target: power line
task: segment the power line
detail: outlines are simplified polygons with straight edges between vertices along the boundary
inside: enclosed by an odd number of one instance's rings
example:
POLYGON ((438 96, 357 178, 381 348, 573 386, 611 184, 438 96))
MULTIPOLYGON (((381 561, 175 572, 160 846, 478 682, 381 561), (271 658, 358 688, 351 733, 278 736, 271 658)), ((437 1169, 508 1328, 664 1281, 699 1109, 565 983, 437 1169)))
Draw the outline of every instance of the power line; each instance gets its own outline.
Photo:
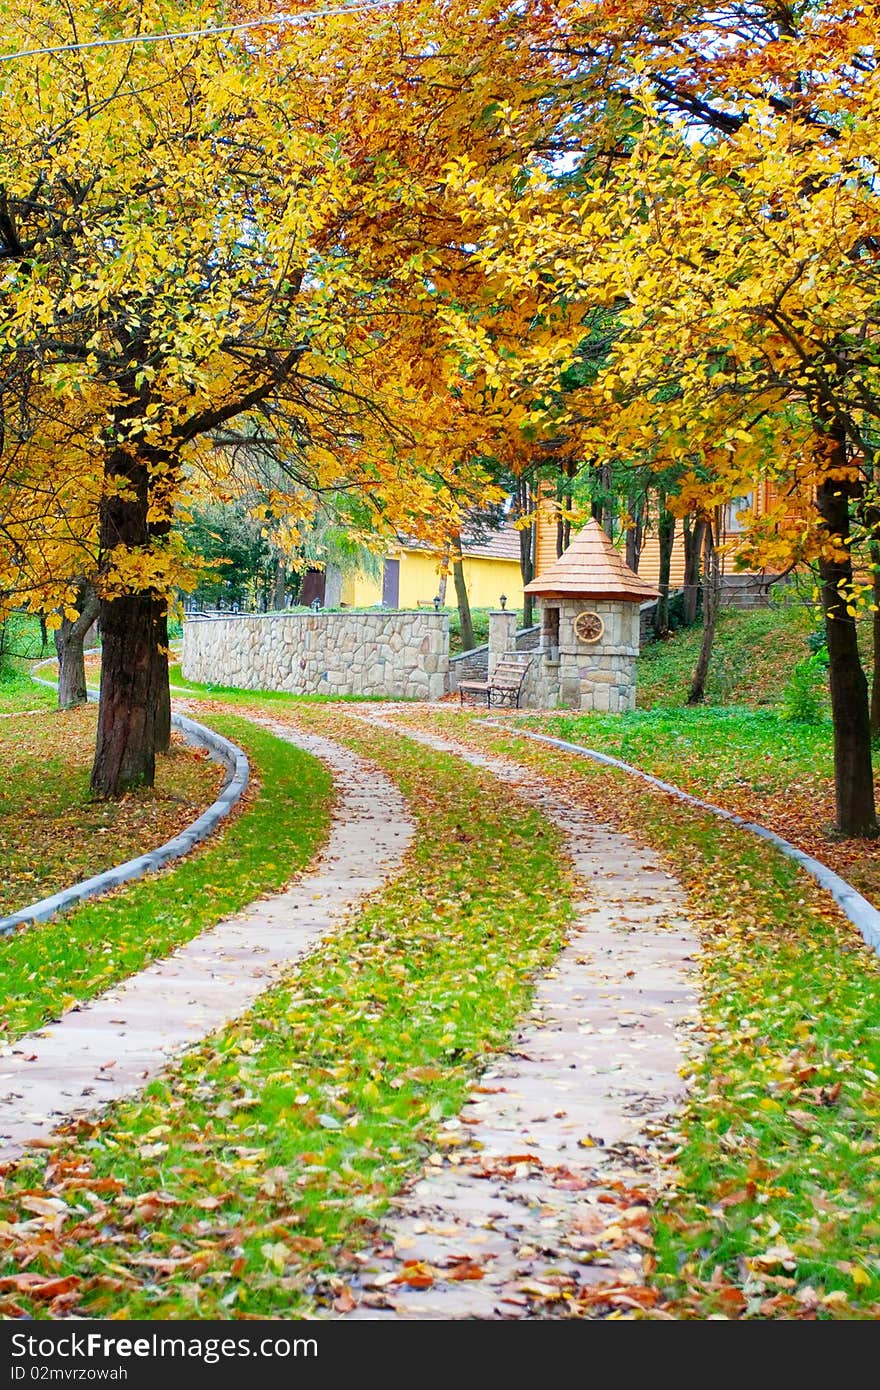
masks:
POLYGON ((0 54, 0 63, 37 56, 71 53, 92 49, 145 44, 220 36, 261 28, 294 25, 322 17, 330 17, 394 7, 404 4, 408 0, 357 0, 356 3, 277 16, 203 29, 127 36, 109 39, 99 39, 57 46, 39 47, 7 54, 0 54))

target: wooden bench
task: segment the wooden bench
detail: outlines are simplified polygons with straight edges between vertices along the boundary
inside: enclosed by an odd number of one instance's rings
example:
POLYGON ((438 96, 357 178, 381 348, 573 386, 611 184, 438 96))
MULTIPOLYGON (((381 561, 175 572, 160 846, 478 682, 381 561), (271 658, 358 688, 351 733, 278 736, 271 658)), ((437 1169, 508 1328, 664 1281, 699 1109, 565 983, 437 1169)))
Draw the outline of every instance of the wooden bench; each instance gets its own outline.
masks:
POLYGON ((493 703, 500 706, 505 704, 518 708, 524 682, 532 657, 526 654, 513 652, 504 654, 498 661, 491 680, 482 681, 472 680, 459 681, 460 702, 463 706, 465 694, 485 695, 487 707, 491 707, 493 703))

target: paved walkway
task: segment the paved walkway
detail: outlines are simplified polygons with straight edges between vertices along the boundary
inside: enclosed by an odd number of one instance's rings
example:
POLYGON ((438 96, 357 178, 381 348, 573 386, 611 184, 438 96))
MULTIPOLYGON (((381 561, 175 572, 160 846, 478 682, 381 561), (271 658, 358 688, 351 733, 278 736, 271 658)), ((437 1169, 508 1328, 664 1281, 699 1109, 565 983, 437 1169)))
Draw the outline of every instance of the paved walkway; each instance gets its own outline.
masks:
POLYGON ((114 1099, 137 1092, 177 1054, 244 1012, 272 982, 279 970, 297 960, 346 919, 368 894, 373 893, 398 867, 415 829, 398 789, 376 769, 336 743, 267 721, 257 721, 325 762, 333 773, 336 790, 333 825, 327 846, 314 868, 301 874, 285 892, 258 901, 89 1004, 68 1012, 59 1022, 19 1040, 0 1052, 0 1162, 14 1159, 30 1143, 44 1141, 60 1123, 92 1112, 114 1099))
MULTIPOLYGON (((539 983, 531 1016, 520 1029, 511 1051, 485 1070, 460 1116, 447 1124, 438 1151, 383 1224, 384 1247, 363 1265, 352 1292, 360 1304, 348 1317, 442 1319, 546 1316, 589 1301, 591 1286, 613 1286, 619 1307, 627 1308, 628 1290, 642 1284, 649 1197, 663 1181, 653 1137, 684 1095, 680 1075, 687 1024, 696 1004, 691 972, 698 941, 685 915, 683 892, 652 853, 601 824, 530 770, 403 725, 396 725, 409 737, 486 769, 540 809, 561 831, 585 895, 567 945, 554 967, 539 983)), ((393 721, 384 715, 356 717, 387 728, 393 721)))

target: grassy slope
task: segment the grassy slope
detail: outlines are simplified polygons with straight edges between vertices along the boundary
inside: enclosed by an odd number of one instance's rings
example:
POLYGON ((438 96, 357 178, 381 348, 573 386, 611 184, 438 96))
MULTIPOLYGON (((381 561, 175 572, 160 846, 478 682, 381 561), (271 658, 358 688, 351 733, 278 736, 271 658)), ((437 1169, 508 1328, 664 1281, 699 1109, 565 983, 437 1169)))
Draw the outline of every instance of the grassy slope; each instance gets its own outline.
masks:
POLYGON ((56 705, 56 698, 53 691, 32 681, 24 668, 29 664, 6 659, 0 662, 0 715, 10 714, 39 709, 53 709, 56 705))
MULTIPOLYGON (((815 625, 813 616, 803 605, 793 600, 752 611, 724 609, 720 612, 707 685, 707 705, 772 705, 780 703, 794 664, 809 653, 806 640, 815 625)), ((638 704, 640 708, 684 705, 702 641, 702 627, 695 627, 678 633, 666 641, 647 644, 641 654, 638 671, 638 704)))

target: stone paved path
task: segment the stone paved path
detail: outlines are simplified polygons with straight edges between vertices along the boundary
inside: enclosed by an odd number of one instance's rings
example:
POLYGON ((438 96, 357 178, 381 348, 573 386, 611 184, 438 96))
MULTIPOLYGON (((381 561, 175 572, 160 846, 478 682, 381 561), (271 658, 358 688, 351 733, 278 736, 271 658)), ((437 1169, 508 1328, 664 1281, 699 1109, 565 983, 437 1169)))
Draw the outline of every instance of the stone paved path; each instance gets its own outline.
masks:
MULTIPOLYGON (((697 940, 685 915, 683 892, 652 853, 592 819, 576 802, 514 763, 399 725, 406 736, 485 768, 539 808, 561 831, 585 894, 567 946, 538 987, 531 1016, 520 1029, 512 1049, 484 1072, 459 1118, 448 1123, 437 1152, 382 1226, 385 1248, 365 1259, 352 1291, 360 1306, 348 1311, 349 1294, 335 1304, 338 1314, 359 1318, 483 1318, 547 1316, 589 1296, 591 1285, 617 1286, 620 1308, 627 1309, 627 1288, 641 1283, 649 1194, 663 1181, 652 1137, 681 1099, 685 1033, 696 1003, 691 971, 697 940)), ((389 728, 387 713, 359 718, 389 728)))
POLYGON ((17 1157, 29 1142, 44 1140, 59 1123, 91 1112, 114 1099, 137 1092, 178 1053, 244 1012, 273 981, 277 971, 312 949, 323 935, 335 928, 397 868, 414 832, 403 798, 391 781, 351 752, 330 741, 266 721, 257 721, 330 765, 337 795, 330 839, 315 867, 299 876, 285 892, 258 901, 90 1003, 67 1013, 59 1022, 23 1038, 0 1052, 0 1162, 17 1157))

